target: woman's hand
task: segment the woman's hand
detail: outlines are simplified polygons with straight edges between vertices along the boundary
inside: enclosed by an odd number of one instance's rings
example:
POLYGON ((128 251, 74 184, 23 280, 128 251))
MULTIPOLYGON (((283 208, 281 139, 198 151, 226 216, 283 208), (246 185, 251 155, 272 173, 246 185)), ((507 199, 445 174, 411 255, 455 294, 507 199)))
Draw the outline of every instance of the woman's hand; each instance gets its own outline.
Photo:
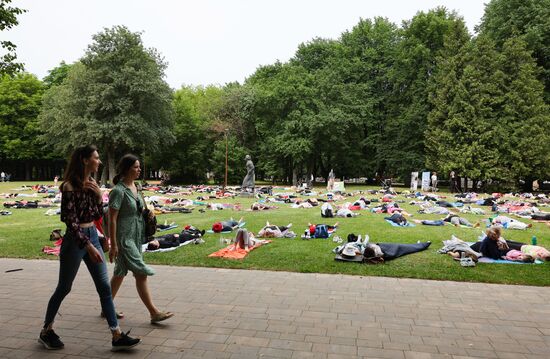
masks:
POLYGON ((92 243, 88 242, 87 246, 86 244, 86 249, 93 263, 101 263, 103 262, 103 258, 101 254, 98 250, 92 243))
POLYGON ((115 243, 114 245, 112 241, 111 246, 109 253, 109 259, 110 263, 114 263, 113 262, 116 258, 118 255, 118 247, 115 243))
POLYGON ((98 200, 99 201, 101 201, 102 197, 102 193, 101 190, 96 182, 93 178, 88 178, 90 179, 85 180, 83 184, 83 187, 84 189, 93 191, 95 193, 98 200))

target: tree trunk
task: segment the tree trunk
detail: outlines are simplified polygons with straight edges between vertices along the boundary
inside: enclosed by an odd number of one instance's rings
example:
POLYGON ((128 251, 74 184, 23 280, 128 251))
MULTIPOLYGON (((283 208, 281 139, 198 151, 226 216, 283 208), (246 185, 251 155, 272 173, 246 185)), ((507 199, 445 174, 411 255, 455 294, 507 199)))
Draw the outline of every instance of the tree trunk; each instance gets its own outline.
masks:
POLYGON ((297 180, 297 172, 296 168, 293 168, 292 171, 292 185, 295 186, 296 186, 298 181, 297 180))
POLYGON ((107 183, 108 179, 108 166, 104 165, 103 165, 101 173, 100 183, 101 185, 105 185, 107 183))
POLYGON ((31 163, 27 162, 25 164, 25 179, 26 181, 30 181, 31 179, 31 173, 32 169, 30 164, 31 163))
POLYGON ((113 185, 113 179, 115 175, 115 152, 113 148, 112 147, 108 147, 107 151, 108 163, 108 179, 110 184, 113 185))

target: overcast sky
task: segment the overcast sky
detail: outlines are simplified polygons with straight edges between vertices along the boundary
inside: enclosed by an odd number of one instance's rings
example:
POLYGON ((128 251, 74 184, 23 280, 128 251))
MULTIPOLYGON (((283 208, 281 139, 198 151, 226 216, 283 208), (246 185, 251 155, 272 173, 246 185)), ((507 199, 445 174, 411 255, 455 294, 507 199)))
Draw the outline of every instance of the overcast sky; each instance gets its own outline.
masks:
POLYGON ((419 11, 425 11, 441 5, 458 12, 465 20, 471 33, 483 15, 484 1, 466 0, 378 0, 374 1, 362 0, 172 0, 13 0, 12 5, 29 10, 19 17, 20 24, 10 31, 1 33, 1 39, 8 39, 16 44, 19 61, 24 62, 26 70, 42 78, 63 60, 68 63, 78 60, 91 42, 92 35, 114 25, 125 25, 132 31, 143 31, 143 40, 146 47, 155 47, 169 63, 165 79, 174 89, 184 85, 194 85, 223 84, 234 81, 242 82, 255 71, 258 66, 271 64, 278 60, 284 62, 293 56, 299 44, 317 37, 337 39, 342 32, 352 28, 362 18, 385 17, 395 23, 410 19, 419 11))

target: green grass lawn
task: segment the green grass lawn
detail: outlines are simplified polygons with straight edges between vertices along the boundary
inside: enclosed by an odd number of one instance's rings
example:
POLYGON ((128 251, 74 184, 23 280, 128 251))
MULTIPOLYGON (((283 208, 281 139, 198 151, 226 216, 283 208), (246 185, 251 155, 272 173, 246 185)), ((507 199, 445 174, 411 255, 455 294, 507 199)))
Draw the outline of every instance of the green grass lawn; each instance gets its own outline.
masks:
MULTIPOLYGON (((308 222, 333 224, 336 220, 341 222, 336 234, 345 239, 349 233, 364 234, 368 233, 372 242, 412 243, 431 240, 432 244, 428 250, 378 265, 336 262, 332 250, 336 245, 331 239, 302 240, 298 237, 294 239, 274 239, 272 243, 253 251, 242 261, 206 257, 211 253, 223 247, 220 243, 220 234, 206 234, 204 244, 184 246, 174 251, 163 253, 145 253, 147 263, 181 266, 197 266, 285 271, 397 277, 532 285, 545 286, 550 285, 550 263, 534 265, 479 264, 473 268, 464 268, 448 256, 436 253, 442 246, 442 241, 450 238, 453 234, 466 241, 475 241, 480 234, 480 229, 457 228, 453 226, 435 227, 418 225, 413 228, 392 227, 383 220, 384 215, 361 211, 361 215, 355 218, 321 219, 319 207, 308 209, 292 209, 286 204, 280 204, 279 209, 259 212, 225 210, 200 213, 197 208, 190 214, 165 214, 157 216, 159 221, 175 222, 180 226, 170 232, 177 232, 188 223, 202 229, 209 229, 214 221, 244 217, 248 230, 256 232, 267 222, 279 225, 293 224, 292 228, 300 237, 308 222)), ((46 255, 41 252, 42 246, 51 245, 49 234, 55 228, 65 229, 58 216, 44 216, 45 209, 9 209, 13 214, 9 216, 0 216, 0 257, 7 257, 57 260, 56 256, 46 255)), ((504 230, 504 238, 529 243, 533 235, 537 236, 539 245, 550 247, 550 228, 543 224, 533 222, 533 227, 525 231, 504 230)), ((407 200, 401 206, 419 219, 438 219, 438 215, 419 215, 416 207, 409 205, 407 200)), ((12 189, 28 183, 0 183, 0 193, 12 192, 12 189)), ((239 203, 247 209, 254 200, 245 198, 226 199, 226 203, 239 203)), ((488 216, 464 215, 473 223, 488 216)), ((348 186, 349 191, 367 188, 348 186)), ((380 197, 376 195, 365 194, 370 199, 380 197)), ((225 238, 232 238, 232 234, 221 234, 225 238)), ((350 201, 359 197, 349 197, 350 201)), ((3 197, 0 202, 7 201, 3 197)), ((196 198, 197 194, 189 198, 196 198)))

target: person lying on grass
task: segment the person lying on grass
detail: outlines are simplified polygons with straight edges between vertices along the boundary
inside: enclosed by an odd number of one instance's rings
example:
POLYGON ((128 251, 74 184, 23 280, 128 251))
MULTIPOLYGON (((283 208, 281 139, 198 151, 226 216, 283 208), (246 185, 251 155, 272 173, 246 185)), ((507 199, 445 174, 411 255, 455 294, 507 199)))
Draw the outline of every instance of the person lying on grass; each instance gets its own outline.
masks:
POLYGON ((334 225, 318 224, 314 224, 308 223, 308 226, 310 235, 314 235, 315 233, 316 227, 320 225, 325 225, 327 228, 329 232, 331 232, 335 230, 338 227, 339 223, 340 222, 336 222, 334 225))
POLYGON ((293 223, 290 223, 286 226, 280 226, 272 225, 267 221, 265 226, 258 232, 258 236, 264 238, 280 238, 285 237, 285 236, 288 232, 289 228, 291 228, 292 224, 293 223))
POLYGON ((373 208, 372 211, 375 213, 387 213, 391 215, 395 213, 399 213, 405 216, 410 216, 412 215, 400 207, 397 203, 393 202, 391 203, 384 204, 378 207, 373 208))
POLYGON ((449 213, 448 215, 443 218, 439 220, 414 220, 414 223, 417 223, 425 225, 440 226, 444 225, 446 222, 458 227, 460 225, 471 227, 475 228, 480 226, 479 221, 472 225, 465 217, 460 217, 456 214, 449 213))
POLYGON ((146 250, 155 250, 161 248, 167 248, 176 247, 183 243, 200 238, 204 235, 205 231, 203 230, 201 231, 193 227, 189 227, 181 231, 181 233, 167 234, 156 237, 150 237, 146 242, 148 245, 146 250))
MULTIPOLYGON (((496 260, 500 259, 515 260, 527 262, 532 262, 536 259, 546 261, 550 261, 550 251, 543 247, 532 245, 528 245, 524 243, 506 240, 501 236, 501 227, 492 227, 487 230, 486 235, 482 240, 475 243, 469 247, 474 251, 479 252, 485 257, 491 258, 496 260)), ((460 258, 462 251, 453 251, 447 253, 454 258, 460 258)), ((477 261, 478 257, 471 253, 466 253, 466 255, 477 261)))
POLYGON ((213 224, 212 228, 213 232, 217 233, 224 232, 229 232, 235 229, 239 228, 239 227, 243 222, 243 218, 241 217, 239 221, 235 221, 232 217, 231 219, 227 221, 217 222, 213 224))
POLYGON ((279 207, 264 204, 257 202, 256 202, 251 205, 251 210, 255 211, 264 210, 276 209, 279 207))
POLYGON ((268 241, 260 240, 255 238, 254 233, 250 232, 245 229, 239 228, 237 231, 234 242, 230 248, 230 250, 244 249, 247 253, 257 245, 261 243, 264 244, 270 242, 268 241))
POLYGON ((397 212, 395 212, 389 217, 384 217, 384 219, 392 222, 395 223, 400 226, 407 226, 407 220, 401 213, 397 212))
POLYGON ((500 215, 491 219, 490 217, 489 221, 490 219, 492 225, 495 226, 503 227, 507 229, 518 229, 523 230, 532 227, 531 223, 527 224, 507 216, 500 215))

